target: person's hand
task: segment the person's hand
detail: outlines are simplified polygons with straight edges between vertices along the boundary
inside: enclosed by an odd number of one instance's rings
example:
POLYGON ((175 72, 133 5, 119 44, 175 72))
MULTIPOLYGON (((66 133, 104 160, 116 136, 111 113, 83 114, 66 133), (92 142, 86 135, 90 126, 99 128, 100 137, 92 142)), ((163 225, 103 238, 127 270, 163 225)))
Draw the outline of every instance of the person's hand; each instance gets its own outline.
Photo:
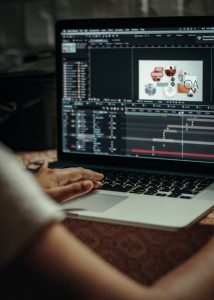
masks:
POLYGON ((67 200, 87 193, 93 189, 99 189, 103 184, 99 181, 103 179, 103 174, 95 172, 91 170, 83 168, 76 168, 54 169, 50 169, 46 167, 42 167, 35 175, 38 181, 44 190, 48 195, 54 199, 59 202, 67 200))

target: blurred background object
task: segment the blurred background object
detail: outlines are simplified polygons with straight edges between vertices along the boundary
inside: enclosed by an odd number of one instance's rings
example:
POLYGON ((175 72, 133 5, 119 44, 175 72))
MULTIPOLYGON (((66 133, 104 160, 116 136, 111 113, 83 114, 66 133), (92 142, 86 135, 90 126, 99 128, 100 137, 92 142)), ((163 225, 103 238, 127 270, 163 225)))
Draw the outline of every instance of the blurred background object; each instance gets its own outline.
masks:
POLYGON ((184 15, 188 16, 193 15, 214 15, 214 7, 213 0, 176 0, 172 1, 164 0, 89 0, 0 0, 0 139, 15 150, 36 150, 54 148, 56 147, 56 137, 55 84, 54 45, 54 29, 55 23, 58 19, 91 18, 132 17, 149 16, 184 15))

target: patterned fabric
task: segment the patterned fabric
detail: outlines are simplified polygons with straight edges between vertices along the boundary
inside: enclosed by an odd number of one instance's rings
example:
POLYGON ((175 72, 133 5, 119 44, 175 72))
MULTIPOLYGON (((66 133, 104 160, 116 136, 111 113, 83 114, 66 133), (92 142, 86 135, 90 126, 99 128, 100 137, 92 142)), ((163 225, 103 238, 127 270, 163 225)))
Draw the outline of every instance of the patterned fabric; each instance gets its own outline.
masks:
POLYGON ((214 233, 214 226, 206 226, 198 224, 188 229, 175 232, 156 230, 111 224, 88 221, 67 219, 64 223, 68 229, 103 258, 129 276, 138 281, 145 284, 151 284, 161 276, 176 266, 184 261, 205 244, 214 233))

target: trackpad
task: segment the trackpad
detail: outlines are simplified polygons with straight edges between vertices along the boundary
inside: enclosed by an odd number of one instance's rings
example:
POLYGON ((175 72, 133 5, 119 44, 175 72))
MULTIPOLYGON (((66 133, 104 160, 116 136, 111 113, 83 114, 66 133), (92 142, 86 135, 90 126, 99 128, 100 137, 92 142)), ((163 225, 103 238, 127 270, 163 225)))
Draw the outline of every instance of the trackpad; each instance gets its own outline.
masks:
POLYGON ((126 196, 118 196, 106 194, 92 194, 85 197, 77 199, 78 200, 72 200, 63 204, 63 208, 75 210, 73 209, 80 209, 92 211, 97 212, 103 212, 108 209, 109 209, 127 198, 126 196))

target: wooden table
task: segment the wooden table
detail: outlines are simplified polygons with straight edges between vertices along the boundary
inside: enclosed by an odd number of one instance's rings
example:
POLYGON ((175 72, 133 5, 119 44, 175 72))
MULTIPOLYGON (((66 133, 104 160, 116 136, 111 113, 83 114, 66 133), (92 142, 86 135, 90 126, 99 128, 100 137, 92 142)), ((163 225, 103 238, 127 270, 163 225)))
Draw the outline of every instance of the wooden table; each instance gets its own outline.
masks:
MULTIPOLYGON (((192 255, 206 243, 213 234, 214 230, 214 210, 195 225, 188 229, 182 230, 175 232, 148 229, 136 227, 119 225, 90 221, 66 219, 64 223, 67 227, 71 231, 86 244, 106 260, 134 279, 145 284, 150 284, 167 272, 185 260, 192 255)), ((56 150, 50 150, 38 152, 23 152, 17 153, 19 158, 26 164, 31 160, 40 159, 46 159, 49 161, 55 161, 57 156, 56 150)))

